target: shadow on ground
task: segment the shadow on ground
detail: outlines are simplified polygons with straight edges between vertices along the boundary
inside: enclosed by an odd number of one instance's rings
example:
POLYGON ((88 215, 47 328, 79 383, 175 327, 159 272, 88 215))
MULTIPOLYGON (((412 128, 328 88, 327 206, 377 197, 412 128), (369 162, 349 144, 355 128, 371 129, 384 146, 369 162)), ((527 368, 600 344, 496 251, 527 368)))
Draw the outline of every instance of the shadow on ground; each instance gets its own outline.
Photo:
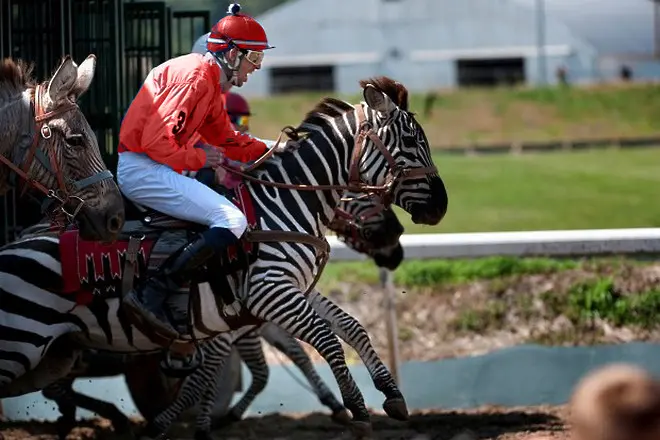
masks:
MULTIPOLYGON (((518 410, 505 410, 494 408, 469 411, 454 411, 448 412, 428 411, 413 413, 408 422, 398 422, 381 415, 373 414, 372 419, 376 438, 387 440, 411 439, 422 440, 449 440, 461 433, 469 431, 473 434, 473 439, 496 439, 508 434, 521 432, 532 433, 542 431, 562 431, 563 425, 557 409, 539 410, 522 409, 518 410)), ((238 439, 317 440, 335 440, 350 438, 350 433, 346 427, 332 422, 326 414, 312 413, 305 415, 295 415, 273 414, 262 416, 249 417, 221 432, 217 432, 217 437, 229 440, 238 439)), ((0 431, 6 440, 33 438, 44 440, 57 439, 55 423, 23 422, 0 423, 0 431)), ((82 422, 66 439, 71 440, 94 439, 116 440, 120 437, 114 433, 109 422, 101 418, 82 422)), ((192 423, 182 423, 172 428, 170 437, 183 438, 192 438, 192 423)), ((134 426, 137 431, 143 424, 136 420, 134 426)))

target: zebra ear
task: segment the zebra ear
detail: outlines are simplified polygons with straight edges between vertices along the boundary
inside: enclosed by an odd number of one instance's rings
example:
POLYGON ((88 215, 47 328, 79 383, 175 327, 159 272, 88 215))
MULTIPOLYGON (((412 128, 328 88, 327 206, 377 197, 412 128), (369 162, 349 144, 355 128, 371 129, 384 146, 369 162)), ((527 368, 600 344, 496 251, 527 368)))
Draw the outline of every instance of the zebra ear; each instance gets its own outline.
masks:
POLYGON ((96 57, 94 54, 90 54, 82 63, 81 65, 77 67, 77 79, 70 93, 76 100, 81 95, 88 90, 94 77, 96 62, 96 57))
POLYGON ((363 91, 364 99, 368 106, 379 112, 380 116, 386 116, 394 112, 397 108, 396 104, 384 93, 377 89, 371 84, 367 84, 363 91))
POLYGON ((58 102, 67 96, 74 85, 77 78, 77 69, 74 62, 68 54, 64 58, 61 64, 51 78, 48 85, 47 94, 53 104, 58 102))

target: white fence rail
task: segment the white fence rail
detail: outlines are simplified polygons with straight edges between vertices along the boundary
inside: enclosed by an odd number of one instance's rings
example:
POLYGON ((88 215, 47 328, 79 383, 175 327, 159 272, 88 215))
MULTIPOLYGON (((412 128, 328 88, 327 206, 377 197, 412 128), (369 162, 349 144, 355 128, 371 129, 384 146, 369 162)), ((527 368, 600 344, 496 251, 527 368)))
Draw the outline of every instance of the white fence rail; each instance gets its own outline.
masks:
MULTIPOLYGON (((518 256, 522 257, 543 256, 581 256, 619 254, 660 254, 660 228, 634 228, 624 229, 570 230, 476 233, 424 234, 404 234, 400 240, 403 245, 406 259, 455 258, 471 258, 493 256, 518 256)), ((334 236, 327 237, 332 248, 330 261, 339 261, 362 260, 367 258, 351 250, 334 236)))
MULTIPOLYGON (((426 234, 404 234, 400 240, 404 249, 405 259, 462 258, 472 258, 494 256, 506 256, 529 257, 541 256, 554 257, 573 257, 619 255, 660 255, 660 228, 634 228, 626 229, 573 230, 477 233, 426 234)), ((385 293, 384 310, 387 327, 390 369, 397 383, 399 366, 398 329, 396 322, 395 289, 390 271, 381 269, 381 286, 385 293)), ((365 260, 365 256, 352 250, 334 236, 330 236, 331 254, 330 261, 365 260)))

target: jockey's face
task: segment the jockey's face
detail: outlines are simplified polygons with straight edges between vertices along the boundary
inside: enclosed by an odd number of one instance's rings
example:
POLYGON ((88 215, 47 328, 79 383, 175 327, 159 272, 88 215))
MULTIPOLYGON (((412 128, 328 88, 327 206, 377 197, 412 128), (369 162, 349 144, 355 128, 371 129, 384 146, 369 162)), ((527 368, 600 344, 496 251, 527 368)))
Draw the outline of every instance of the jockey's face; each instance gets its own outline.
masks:
POLYGON ((259 69, 260 69, 261 65, 260 63, 258 64, 251 62, 247 57, 243 56, 240 63, 238 68, 236 81, 235 86, 239 87, 246 83, 250 74, 259 69))

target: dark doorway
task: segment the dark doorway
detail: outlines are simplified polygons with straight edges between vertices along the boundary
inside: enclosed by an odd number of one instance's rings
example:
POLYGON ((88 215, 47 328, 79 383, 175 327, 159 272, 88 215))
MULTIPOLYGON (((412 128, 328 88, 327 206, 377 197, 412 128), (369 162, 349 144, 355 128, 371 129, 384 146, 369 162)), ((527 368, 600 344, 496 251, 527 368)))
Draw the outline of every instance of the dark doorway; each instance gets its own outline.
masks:
POLYGON ((503 58, 499 59, 482 59, 460 60, 456 60, 458 85, 462 87, 469 86, 491 86, 513 85, 525 82, 525 75, 524 70, 525 66, 523 58, 503 58))
POLYGON ((271 69, 271 93, 283 93, 299 91, 334 91, 334 66, 303 66, 301 67, 279 67, 271 69))

